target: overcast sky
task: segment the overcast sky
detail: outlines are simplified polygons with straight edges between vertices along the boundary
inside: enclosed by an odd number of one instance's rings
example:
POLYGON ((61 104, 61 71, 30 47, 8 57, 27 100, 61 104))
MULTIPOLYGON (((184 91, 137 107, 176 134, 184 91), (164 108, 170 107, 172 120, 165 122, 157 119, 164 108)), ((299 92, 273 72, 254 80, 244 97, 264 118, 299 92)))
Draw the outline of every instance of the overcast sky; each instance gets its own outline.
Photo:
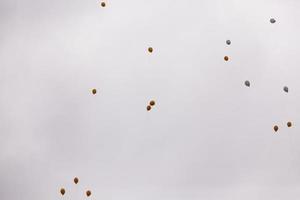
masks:
POLYGON ((51 200, 55 199, 84 200, 86 189, 93 191, 90 199, 115 200, 285 200, 298 200, 300 195, 300 77, 300 36, 300 1, 296 0, 138 0, 107 0, 105 8, 96 0, 0 0, 0 200, 51 200), (152 98, 157 103, 148 113, 146 108, 152 98), (67 190, 63 198, 59 191, 62 186, 67 190), (76 186, 72 181, 76 175, 80 183, 76 186), (283 86, 288 86, 289 93, 283 91, 283 86), (289 120, 293 123, 290 129, 286 125, 289 120), (280 129, 275 133, 273 128, 276 124, 280 129), (94 87, 98 90, 94 96, 91 91, 94 87), (148 47, 154 48, 151 54, 147 51, 148 47), (223 57, 228 55, 229 61, 225 62, 223 57), (269 23, 271 18, 277 21, 273 24, 269 23), (247 79, 251 87, 244 86, 247 79), (225 43, 229 38, 231 45, 225 43))

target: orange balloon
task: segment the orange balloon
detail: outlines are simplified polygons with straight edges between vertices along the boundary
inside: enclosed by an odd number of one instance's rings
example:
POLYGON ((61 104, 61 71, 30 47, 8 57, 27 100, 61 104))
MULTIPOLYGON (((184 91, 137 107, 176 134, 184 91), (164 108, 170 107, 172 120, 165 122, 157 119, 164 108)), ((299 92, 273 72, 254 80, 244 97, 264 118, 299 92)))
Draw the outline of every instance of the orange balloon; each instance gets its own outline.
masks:
POLYGON ((79 180, 76 176, 74 179, 74 183, 76 184, 80 181, 79 180))
POLYGON ((66 189, 62 188, 60 190, 61 195, 64 195, 65 194, 65 190, 66 189))
POLYGON ((151 106, 149 104, 147 107, 147 111, 150 111, 151 110, 151 106))
POLYGON ((106 6, 106 3, 105 2, 101 2, 101 6, 104 7, 106 6))
POLYGON ((153 100, 151 100, 150 103, 151 106, 154 106, 155 105, 155 101, 153 100))
POLYGON ((87 189, 86 194, 88 198, 91 194, 91 191, 89 190, 88 191, 87 189))
POLYGON ((151 54, 153 52, 153 48, 151 47, 149 47, 148 50, 151 54))
POLYGON ((278 127, 276 124, 274 127, 274 131, 277 132, 279 128, 278 127))

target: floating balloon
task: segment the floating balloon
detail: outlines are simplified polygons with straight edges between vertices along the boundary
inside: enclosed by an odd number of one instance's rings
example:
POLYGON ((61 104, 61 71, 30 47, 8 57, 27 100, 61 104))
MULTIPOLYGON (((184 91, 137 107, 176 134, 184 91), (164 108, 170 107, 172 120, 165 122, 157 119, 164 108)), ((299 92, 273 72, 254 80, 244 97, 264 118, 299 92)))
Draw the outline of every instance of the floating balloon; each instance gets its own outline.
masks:
POLYGON ((79 180, 76 176, 74 179, 74 183, 77 184, 78 184, 79 180))
POLYGON ((91 191, 89 190, 86 191, 86 195, 88 198, 91 194, 91 191))
POLYGON ((244 84, 248 87, 250 87, 250 83, 247 79, 244 84))
POLYGON ((151 105, 149 106, 154 106, 155 105, 155 101, 153 100, 151 100, 149 104, 151 105))
POLYGON ((65 190, 66 189, 62 188, 60 190, 61 195, 64 195, 65 194, 65 190))
POLYGON ((271 22, 272 24, 276 22, 277 21, 273 18, 271 18, 270 20, 270 24, 271 22))
POLYGON ((147 111, 150 111, 151 110, 151 106, 149 104, 147 107, 147 111))
POLYGON ((153 52, 153 48, 151 47, 149 47, 148 50, 148 52, 152 53, 153 52))
POLYGON ((278 127, 276 124, 274 127, 274 131, 277 132, 279 128, 278 127))

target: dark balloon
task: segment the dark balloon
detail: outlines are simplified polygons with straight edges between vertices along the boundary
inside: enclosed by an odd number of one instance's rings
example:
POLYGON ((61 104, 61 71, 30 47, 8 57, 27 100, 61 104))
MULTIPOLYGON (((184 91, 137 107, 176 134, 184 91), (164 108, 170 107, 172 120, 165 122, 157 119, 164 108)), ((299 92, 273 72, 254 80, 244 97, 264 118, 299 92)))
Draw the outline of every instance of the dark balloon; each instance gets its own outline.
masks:
POLYGON ((153 100, 151 100, 149 104, 152 106, 156 105, 155 104, 155 101, 153 100))
POLYGON ((276 124, 274 127, 274 131, 277 132, 279 128, 278 127, 276 124))
POLYGON ((148 50, 151 54, 153 52, 153 48, 151 47, 149 47, 148 50))
POLYGON ((76 176, 74 179, 74 183, 76 184, 80 181, 79 180, 76 176))
POLYGON ((248 87, 250 87, 250 83, 247 79, 244 84, 248 87))
POLYGON ((276 22, 277 21, 273 18, 271 18, 270 20, 270 24, 271 22, 272 24, 276 22))
POLYGON ((147 111, 150 111, 151 110, 151 106, 149 104, 147 107, 147 111))
POLYGON ((61 195, 64 195, 65 194, 65 190, 66 189, 62 188, 60 190, 61 195))
POLYGON ((86 191, 86 195, 88 198, 91 194, 91 191, 89 190, 86 191))

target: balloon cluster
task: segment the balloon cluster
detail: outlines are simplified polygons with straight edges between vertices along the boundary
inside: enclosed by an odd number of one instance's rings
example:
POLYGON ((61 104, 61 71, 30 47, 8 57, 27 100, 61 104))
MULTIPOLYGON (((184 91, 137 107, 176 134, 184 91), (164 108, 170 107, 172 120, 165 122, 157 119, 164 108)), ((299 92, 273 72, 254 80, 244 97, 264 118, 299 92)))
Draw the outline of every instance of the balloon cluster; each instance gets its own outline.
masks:
MULTIPOLYGON (((60 193, 63 197, 66 193, 66 189, 65 188, 61 188, 60 191, 60 193)), ((77 185, 79 182, 79 178, 77 177, 76 176, 73 180, 73 182, 77 185)), ((87 197, 91 196, 91 194, 92 194, 90 190, 87 190, 85 193, 87 197)))

